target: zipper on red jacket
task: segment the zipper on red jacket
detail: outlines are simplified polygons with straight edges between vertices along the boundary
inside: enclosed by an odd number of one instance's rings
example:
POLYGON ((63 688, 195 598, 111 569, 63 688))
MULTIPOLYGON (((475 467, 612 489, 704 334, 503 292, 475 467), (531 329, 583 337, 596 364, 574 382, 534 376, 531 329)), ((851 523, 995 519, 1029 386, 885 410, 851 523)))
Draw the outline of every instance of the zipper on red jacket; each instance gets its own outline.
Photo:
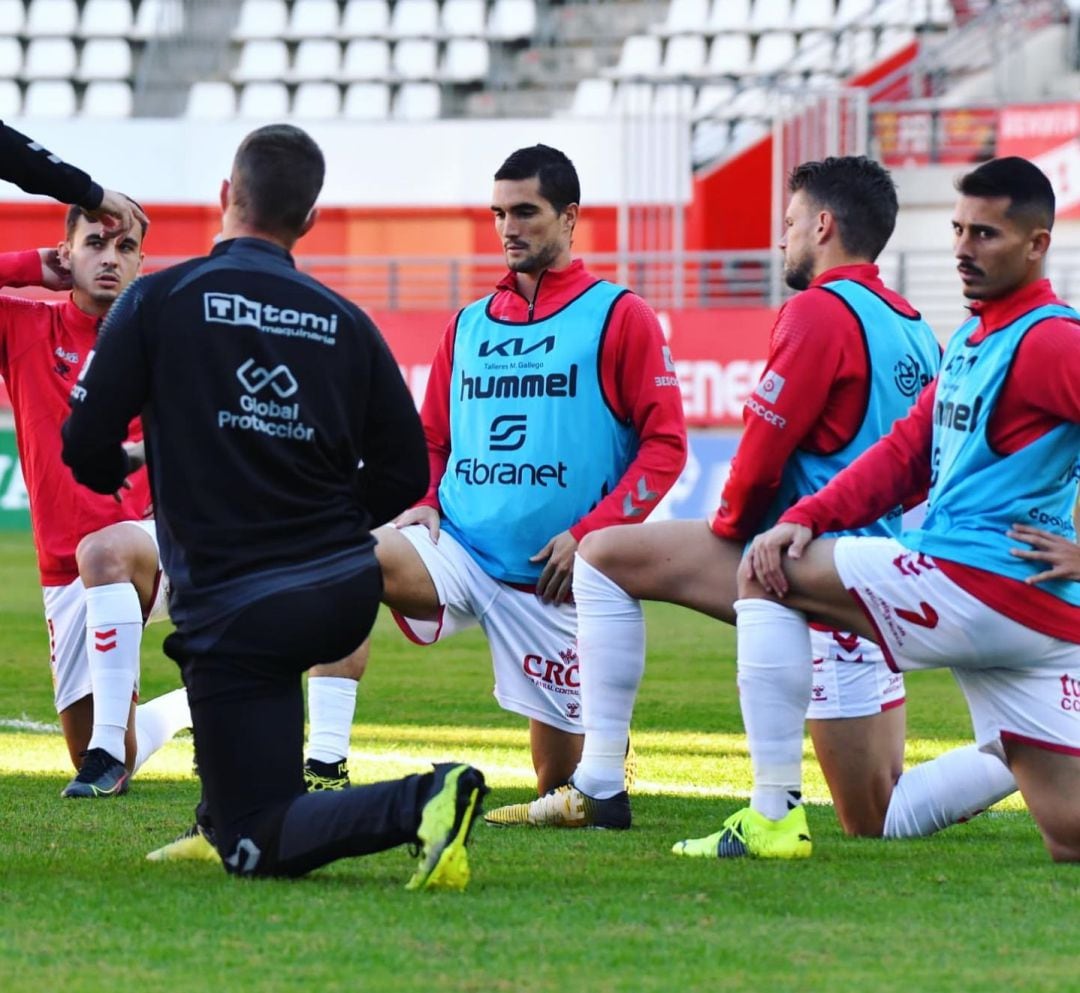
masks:
POLYGON ((540 283, 547 271, 548 270, 544 270, 537 279, 532 300, 528 302, 527 316, 528 315, 527 323, 531 323, 533 318, 535 302, 538 296, 540 283))

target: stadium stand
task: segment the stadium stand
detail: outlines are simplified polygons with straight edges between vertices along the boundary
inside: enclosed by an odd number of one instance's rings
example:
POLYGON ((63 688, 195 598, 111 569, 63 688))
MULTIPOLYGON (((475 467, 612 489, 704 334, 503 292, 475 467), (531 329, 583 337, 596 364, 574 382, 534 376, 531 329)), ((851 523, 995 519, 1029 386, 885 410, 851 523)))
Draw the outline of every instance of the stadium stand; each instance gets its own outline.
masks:
MULTIPOLYGON (((249 83, 284 84, 290 112, 323 118, 334 105, 345 116, 350 83, 372 81, 390 87, 391 107, 438 106, 439 116, 542 116, 553 113, 604 114, 614 107, 635 112, 670 111, 688 106, 703 117, 701 88, 735 80, 738 91, 782 78, 798 82, 855 72, 902 46, 913 33, 947 23, 951 6, 932 0, 624 0, 554 3, 543 0, 297 0, 81 0, 0 0, 0 70, 19 90, 8 87, 8 106, 23 106, 31 81, 66 81, 79 107, 89 83, 107 80, 126 83, 132 90, 131 112, 140 116, 209 115, 225 119, 242 108, 282 106, 278 88, 258 88, 244 96, 249 83), (410 82, 436 83, 439 92, 410 90, 399 99, 398 89, 410 82), (232 101, 221 87, 205 88, 207 81, 233 85, 232 101), (603 84, 610 77, 636 86, 615 88, 603 84), (220 113, 208 108, 212 93, 222 101, 220 113), (652 91, 658 84, 678 82, 680 89, 652 91), (329 84, 316 89, 298 86, 316 82, 329 84)), ((52 92, 66 108, 71 98, 65 88, 35 88, 34 107, 42 106, 40 93, 52 92)), ((96 95, 94 114, 104 109, 96 95)))

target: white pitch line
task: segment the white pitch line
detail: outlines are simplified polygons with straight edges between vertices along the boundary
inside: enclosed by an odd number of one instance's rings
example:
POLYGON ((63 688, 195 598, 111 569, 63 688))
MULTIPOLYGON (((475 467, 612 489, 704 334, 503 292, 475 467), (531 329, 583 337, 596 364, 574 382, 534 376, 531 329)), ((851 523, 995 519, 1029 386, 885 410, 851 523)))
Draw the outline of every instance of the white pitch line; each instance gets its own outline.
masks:
POLYGON ((60 725, 34 721, 24 718, 0 718, 0 729, 32 732, 37 733, 60 733, 60 725))

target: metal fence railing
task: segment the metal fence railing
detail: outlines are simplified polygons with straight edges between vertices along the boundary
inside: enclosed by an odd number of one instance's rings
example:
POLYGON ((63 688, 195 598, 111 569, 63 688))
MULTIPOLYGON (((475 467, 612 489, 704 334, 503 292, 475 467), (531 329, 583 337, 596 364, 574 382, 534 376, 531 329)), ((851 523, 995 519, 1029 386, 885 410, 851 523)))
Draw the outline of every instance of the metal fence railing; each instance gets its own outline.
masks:
MULTIPOLYGON (((583 256, 591 272, 630 287, 658 310, 686 308, 720 308, 779 305, 790 293, 782 283, 782 256, 777 250, 636 253, 626 256, 596 253, 583 256)), ((367 310, 455 310, 491 292, 506 270, 502 256, 478 256, 458 258, 406 257, 298 256, 298 266, 367 310)), ((955 259, 947 247, 947 224, 932 237, 942 248, 887 250, 879 261, 884 280, 924 312, 941 335, 950 332, 964 315, 955 259)), ((1080 300, 1080 247, 1053 248, 1047 262, 1047 274, 1063 299, 1080 300)), ((146 270, 159 269, 180 259, 158 257, 147 260, 146 270)))

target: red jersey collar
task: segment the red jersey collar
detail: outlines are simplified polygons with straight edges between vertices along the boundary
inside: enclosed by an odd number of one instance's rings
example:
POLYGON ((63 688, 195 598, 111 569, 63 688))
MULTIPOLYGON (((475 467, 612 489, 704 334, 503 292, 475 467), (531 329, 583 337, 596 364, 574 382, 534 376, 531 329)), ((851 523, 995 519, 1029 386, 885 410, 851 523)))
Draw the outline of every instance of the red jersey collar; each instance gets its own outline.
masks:
POLYGON ((832 268, 820 274, 811 281, 809 287, 815 287, 820 286, 843 279, 848 279, 867 286, 872 289, 885 289, 880 279, 878 265, 871 263, 853 263, 832 268))
POLYGON ((1010 324, 1022 315, 1042 305, 1062 302, 1056 297, 1049 280, 1044 278, 1002 297, 990 300, 975 300, 968 306, 972 314, 980 319, 980 324, 969 340, 976 342, 1010 324))
MULTIPOLYGON (((547 269, 542 273, 537 292, 542 288, 545 292, 557 292, 577 281, 584 271, 584 262, 580 259, 575 259, 567 266, 559 270, 547 269)), ((497 290, 519 293, 516 280, 517 274, 509 269, 496 285, 497 290)))
POLYGON ((65 326, 76 332, 86 332, 96 335, 101 318, 94 315, 88 314, 76 305, 73 299, 73 295, 69 294, 67 298, 60 306, 63 322, 65 326))

